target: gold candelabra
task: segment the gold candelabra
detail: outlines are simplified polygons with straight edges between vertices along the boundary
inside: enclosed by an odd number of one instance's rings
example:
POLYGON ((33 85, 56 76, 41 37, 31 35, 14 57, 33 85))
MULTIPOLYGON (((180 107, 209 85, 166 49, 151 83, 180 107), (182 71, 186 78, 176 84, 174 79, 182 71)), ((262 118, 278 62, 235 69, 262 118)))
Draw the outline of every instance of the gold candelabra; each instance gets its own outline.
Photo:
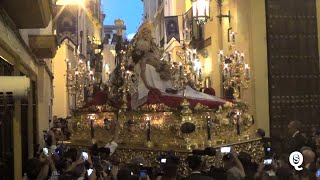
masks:
POLYGON ((82 107, 84 102, 84 90, 86 87, 89 91, 89 93, 93 93, 93 82, 95 79, 93 71, 91 71, 89 66, 86 64, 86 60, 79 54, 78 54, 76 55, 75 56, 75 62, 73 66, 71 62, 67 59, 66 61, 67 65, 66 80, 66 84, 67 90, 69 95, 74 96, 75 100, 75 104, 76 108, 82 107))
MULTIPOLYGON (((199 90, 202 86, 202 80, 203 82, 202 74, 202 70, 201 63, 197 56, 197 51, 194 49, 189 49, 186 44, 183 44, 182 51, 177 51, 177 55, 181 60, 180 64, 174 63, 173 63, 172 67, 174 74, 174 80, 173 78, 175 88, 179 91, 182 91, 183 95, 183 100, 181 104, 182 108, 182 114, 191 114, 192 112, 189 106, 190 105, 186 98, 187 96, 186 91, 186 87, 189 86, 197 90, 199 90)), ((169 55, 169 63, 171 63, 171 55, 169 55)))
POLYGON ((125 56, 126 52, 127 51, 121 50, 120 53, 122 58, 123 58, 121 62, 121 73, 123 80, 123 84, 121 89, 122 95, 122 104, 121 109, 125 112, 128 108, 127 102, 128 103, 127 99, 127 95, 128 93, 132 94, 137 91, 138 83, 138 78, 137 74, 133 71, 129 70, 126 68, 128 65, 127 56, 125 56))
POLYGON ((240 101, 239 96, 240 98, 240 88, 248 88, 250 77, 250 68, 248 64, 245 64, 245 58, 244 53, 240 53, 236 51, 232 54, 229 56, 224 56, 223 51, 221 50, 218 55, 219 62, 220 62, 223 68, 222 67, 223 80, 224 78, 223 85, 224 89, 232 88, 233 90, 233 96, 236 102, 240 101))

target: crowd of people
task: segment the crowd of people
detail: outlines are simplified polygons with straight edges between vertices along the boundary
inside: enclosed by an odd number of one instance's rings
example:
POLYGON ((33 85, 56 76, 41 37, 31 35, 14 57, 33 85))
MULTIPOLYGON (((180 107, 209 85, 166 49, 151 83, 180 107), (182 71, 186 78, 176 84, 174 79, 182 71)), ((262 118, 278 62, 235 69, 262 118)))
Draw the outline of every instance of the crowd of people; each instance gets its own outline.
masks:
POLYGON ((288 126, 288 132, 289 136, 285 141, 287 149, 280 152, 274 152, 270 140, 264 137, 264 132, 261 128, 256 133, 261 136, 264 143, 264 158, 262 158, 260 163, 253 161, 252 154, 245 152, 235 152, 232 147, 214 148, 208 148, 203 151, 193 151, 187 159, 179 159, 174 152, 168 152, 159 157, 159 163, 157 167, 145 167, 143 159, 139 158, 134 159, 126 164, 120 166, 120 162, 111 155, 116 151, 119 133, 116 127, 112 142, 109 143, 102 147, 98 147, 96 141, 92 138, 92 145, 87 150, 83 149, 67 147, 62 144, 58 145, 58 139, 61 135, 66 136, 58 129, 62 126, 58 119, 53 122, 53 127, 49 130, 45 138, 46 146, 38 150, 34 157, 28 161, 24 178, 26 180, 43 180, 47 179, 54 180, 131 180, 193 180, 240 180, 244 179, 269 180, 277 179, 292 180, 313 180, 320 179, 320 155, 319 150, 316 145, 319 140, 320 130, 314 129, 310 137, 300 131, 301 123, 298 121, 292 121, 288 126), (289 155, 295 151, 299 151, 303 157, 303 162, 300 166, 303 170, 297 171, 290 163, 289 155), (179 168, 183 162, 189 165, 190 174, 183 176, 179 173, 179 168), (215 156, 216 160, 214 164, 209 164, 206 159, 208 155, 215 156))

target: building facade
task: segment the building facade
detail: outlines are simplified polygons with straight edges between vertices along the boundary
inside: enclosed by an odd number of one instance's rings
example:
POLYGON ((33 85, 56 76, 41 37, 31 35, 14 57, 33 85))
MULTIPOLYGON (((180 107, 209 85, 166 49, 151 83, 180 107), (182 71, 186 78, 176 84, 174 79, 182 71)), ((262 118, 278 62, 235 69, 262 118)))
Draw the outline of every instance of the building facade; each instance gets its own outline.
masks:
POLYGON ((65 118, 71 115, 73 110, 75 110, 81 105, 82 101, 88 101, 91 96, 94 83, 88 83, 95 78, 96 80, 101 79, 102 67, 100 67, 102 63, 103 33, 102 35, 104 15, 101 9, 101 0, 92 0, 84 1, 84 4, 71 4, 67 1, 59 0, 56 4, 57 11, 60 11, 60 15, 57 18, 57 32, 59 47, 57 51, 57 55, 53 58, 53 68, 55 76, 56 77, 53 82, 54 89, 53 110, 53 115, 59 118, 65 118), (77 74, 83 72, 89 79, 78 80, 77 84, 74 84, 73 80, 77 74), (79 63, 84 63, 84 69, 78 69, 79 63), (77 89, 72 87, 77 86, 77 89))
MULTIPOLYGON (((6 92, 2 92, 0 99, 0 122, 0 176, 4 179, 21 179, 27 160, 32 157, 36 146, 42 141, 42 135, 41 130, 49 128, 49 120, 52 114, 52 106, 53 90, 52 83, 53 79, 52 66, 52 59, 56 53, 57 43, 52 24, 52 2, 48 0, 39 2, 27 2, 9 1, 5 0, 0 2, 0 72, 0 76, 11 76, 13 81, 16 76, 27 76, 30 85, 27 96, 19 98, 15 97, 15 88, 12 89, 13 97, 5 96, 6 92)), ((9 82, 1 81, 0 86, 5 87, 9 82)), ((14 86, 19 88, 19 83, 14 86)))
MULTIPOLYGON (((116 25, 104 25, 103 30, 105 44, 111 44, 116 45, 117 41, 117 31, 119 27, 116 25)), ((124 26, 120 29, 122 29, 122 39, 125 40, 126 40, 126 26, 124 26)))

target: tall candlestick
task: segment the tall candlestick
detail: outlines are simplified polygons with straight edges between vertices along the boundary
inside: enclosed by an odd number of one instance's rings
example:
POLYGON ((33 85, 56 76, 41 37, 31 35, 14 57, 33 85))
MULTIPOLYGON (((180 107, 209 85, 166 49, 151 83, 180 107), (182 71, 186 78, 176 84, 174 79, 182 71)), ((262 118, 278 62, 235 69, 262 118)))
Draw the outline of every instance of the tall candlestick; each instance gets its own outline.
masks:
POLYGON ((239 63, 239 55, 238 51, 235 51, 234 57, 236 62, 239 63))
POLYGON ((94 131, 94 125, 93 127, 94 123, 94 120, 92 119, 90 120, 91 134, 91 138, 95 138, 94 131))
POLYGON ((96 137, 94 135, 94 123, 95 115, 94 114, 90 114, 88 119, 90 120, 90 130, 91 138, 92 138, 96 137))
POLYGON ((240 136, 240 124, 238 116, 236 120, 236 125, 237 135, 240 136))
POLYGON ((151 133, 150 119, 149 117, 146 118, 147 124, 146 123, 147 133, 147 140, 148 142, 151 141, 151 137, 150 139, 151 133))
POLYGON ((208 139, 210 142, 211 138, 211 121, 210 116, 208 116, 207 121, 207 131, 208 139))
POLYGON ((250 79, 250 69, 249 71, 250 68, 248 64, 245 64, 245 79, 248 79, 246 80, 250 79))
POLYGON ((93 80, 93 71, 90 70, 89 75, 90 73, 90 80, 93 80))
POLYGON ((235 43, 235 32, 232 32, 231 35, 231 42, 234 43, 235 43))
POLYGON ((75 78, 77 84, 79 73, 76 69, 75 74, 75 78))
POLYGON ((244 62, 244 53, 241 53, 240 59, 240 63, 243 64, 244 62))
POLYGON ((219 62, 223 62, 223 50, 220 50, 218 56, 218 58, 219 62))
POLYGON ((229 78, 230 73, 229 72, 228 64, 224 64, 224 72, 223 70, 224 73, 223 74, 224 78, 229 78))
POLYGON ((195 49, 192 51, 193 55, 192 53, 193 59, 192 57, 193 60, 197 59, 196 54, 197 56, 197 53, 195 49))
POLYGON ((181 79, 182 77, 182 63, 180 61, 179 66, 179 75, 181 79))

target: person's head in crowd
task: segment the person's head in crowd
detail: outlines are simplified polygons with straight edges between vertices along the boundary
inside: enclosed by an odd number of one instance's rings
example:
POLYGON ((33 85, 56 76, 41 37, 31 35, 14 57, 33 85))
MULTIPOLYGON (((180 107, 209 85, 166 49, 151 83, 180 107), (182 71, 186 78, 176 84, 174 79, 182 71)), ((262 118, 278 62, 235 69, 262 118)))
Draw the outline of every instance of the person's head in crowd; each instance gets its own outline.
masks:
POLYGON ((197 155, 191 155, 193 156, 189 156, 186 161, 187 161, 189 168, 193 171, 201 171, 202 167, 202 161, 201 156, 197 155))
POLYGON ((291 168, 292 166, 290 164, 289 159, 289 155, 287 154, 282 154, 278 156, 278 158, 277 162, 278 168, 291 168))
POLYGON ((35 158, 28 160, 26 170, 27 176, 29 180, 37 180, 38 178, 38 176, 41 170, 41 163, 39 159, 35 158))
POLYGON ((53 121, 57 120, 59 118, 56 116, 57 115, 53 116, 53 121))
POLYGON ((71 159, 69 158, 65 158, 63 157, 57 164, 56 166, 57 170, 60 174, 71 167, 72 163, 73 163, 71 159))
POLYGON ((301 169, 303 170, 297 172, 296 177, 297 179, 302 180, 317 180, 316 176, 314 172, 310 171, 309 170, 304 168, 305 169, 301 169))
POLYGON ((225 154, 222 158, 223 164, 225 169, 227 170, 231 168, 236 166, 235 158, 233 154, 231 153, 227 153, 229 154, 225 154))
POLYGON ((292 169, 288 168, 287 169, 285 168, 279 168, 278 170, 277 168, 276 175, 278 178, 279 179, 281 180, 282 179, 292 180, 293 178, 292 169))
POLYGON ((252 158, 250 154, 245 152, 239 152, 238 158, 244 166, 245 164, 250 165, 252 162, 252 158))
POLYGON ((278 180, 278 177, 274 174, 267 172, 263 172, 261 176, 261 180, 278 180))
POLYGON ((100 157, 100 159, 107 160, 109 159, 110 153, 110 148, 102 147, 98 149, 100 157))
POLYGON ((82 176, 84 176, 82 175, 86 173, 86 172, 85 168, 84 163, 80 163, 82 164, 77 164, 72 170, 72 175, 77 178, 78 178, 82 176))
POLYGON ((129 169, 125 167, 121 168, 118 172, 117 176, 117 180, 126 180, 130 179, 131 173, 130 169, 129 169))
POLYGON ((70 159, 74 162, 77 160, 79 155, 78 154, 78 150, 75 148, 71 148, 66 152, 65 153, 64 157, 65 155, 65 157, 70 159))
POLYGON ((136 166, 137 167, 141 165, 142 163, 142 165, 145 164, 145 161, 143 157, 142 156, 138 156, 134 158, 133 158, 130 163, 131 166, 136 166))
POLYGON ((301 126, 301 122, 296 120, 292 121, 288 124, 288 131, 289 135, 293 135, 295 132, 300 131, 301 126))
POLYGON ((258 168, 258 164, 252 162, 252 158, 250 154, 245 152, 240 152, 238 156, 239 161, 240 161, 243 166, 246 176, 247 177, 249 178, 254 176, 255 173, 257 168, 258 168))
POLYGON ((53 145, 53 138, 51 134, 49 133, 47 133, 45 139, 45 143, 47 147, 49 147, 53 145))
POLYGON ((265 131, 262 129, 260 128, 256 130, 256 135, 261 138, 264 138, 265 136, 265 131))
POLYGON ((53 127, 56 128, 60 128, 61 127, 61 123, 60 120, 62 119, 58 118, 54 118, 53 121, 53 127))
POLYGON ((57 165, 61 158, 60 157, 57 153, 52 153, 51 157, 54 164, 57 165))
POLYGON ((305 149, 302 151, 303 157, 303 163, 306 167, 306 168, 310 169, 308 168, 313 168, 309 166, 311 166, 311 164, 315 163, 316 157, 315 153, 310 149, 305 149))
POLYGON ((173 162, 168 162, 163 165, 163 176, 162 174, 161 180, 176 180, 178 173, 178 164, 177 164, 173 162))
POLYGON ((62 128, 66 128, 68 124, 67 125, 67 120, 66 119, 62 119, 61 117, 60 122, 60 127, 62 128))
POLYGON ((65 172, 67 173, 64 173, 60 175, 58 180, 77 180, 77 178, 73 176, 74 175, 70 172, 65 172))

